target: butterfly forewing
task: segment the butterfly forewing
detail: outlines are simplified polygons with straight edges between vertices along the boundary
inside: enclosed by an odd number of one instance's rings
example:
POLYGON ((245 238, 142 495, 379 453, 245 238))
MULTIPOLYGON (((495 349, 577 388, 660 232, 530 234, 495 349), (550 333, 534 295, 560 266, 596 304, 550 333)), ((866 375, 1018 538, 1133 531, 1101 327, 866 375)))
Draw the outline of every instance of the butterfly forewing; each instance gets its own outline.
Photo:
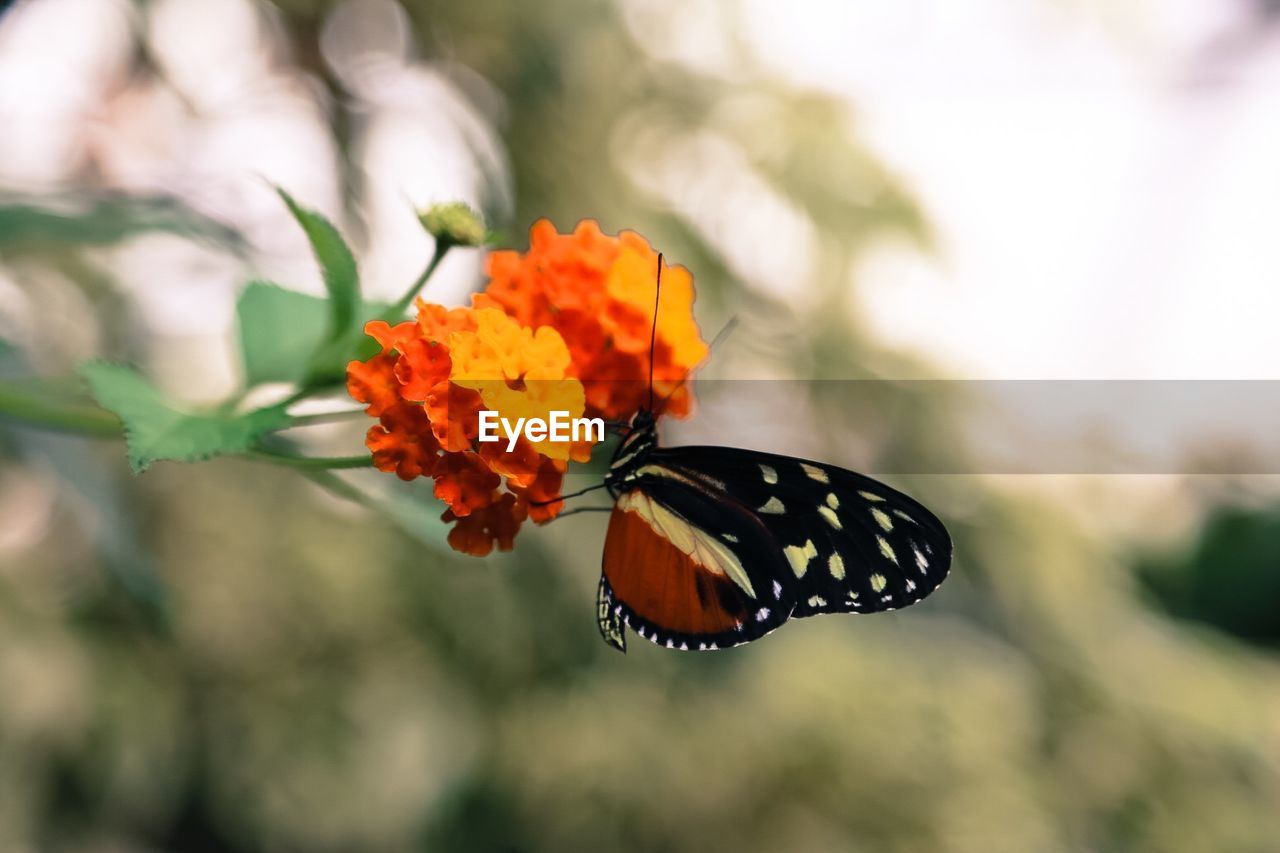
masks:
POLYGON ((880 482, 845 469, 794 458, 721 447, 680 447, 655 450, 648 461, 686 475, 695 470, 701 477, 723 483, 725 492, 740 504, 751 507, 772 534, 784 556, 778 568, 795 582, 796 616, 843 612, 876 612, 908 606, 926 597, 945 579, 951 560, 951 540, 940 520, 918 502, 880 482))

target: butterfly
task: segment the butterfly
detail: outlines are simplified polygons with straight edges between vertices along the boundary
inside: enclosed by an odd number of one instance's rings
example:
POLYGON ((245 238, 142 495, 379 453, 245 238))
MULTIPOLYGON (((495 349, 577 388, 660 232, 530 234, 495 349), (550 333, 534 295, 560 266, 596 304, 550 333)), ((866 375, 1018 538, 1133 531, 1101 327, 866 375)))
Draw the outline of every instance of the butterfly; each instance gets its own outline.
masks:
MULTIPOLYGON (((653 400, 651 363, 649 402, 625 427, 602 484, 614 500, 606 536, 597 599, 597 623, 606 643, 625 653, 627 628, 655 644, 679 650, 719 650, 756 640, 793 618, 835 613, 876 613, 906 607, 925 598, 947 577, 952 557, 952 542, 944 524, 918 501, 873 479, 846 469, 797 458, 720 446, 661 447, 658 440, 653 400)), ((660 292, 662 259, 659 255, 657 285, 660 292)))

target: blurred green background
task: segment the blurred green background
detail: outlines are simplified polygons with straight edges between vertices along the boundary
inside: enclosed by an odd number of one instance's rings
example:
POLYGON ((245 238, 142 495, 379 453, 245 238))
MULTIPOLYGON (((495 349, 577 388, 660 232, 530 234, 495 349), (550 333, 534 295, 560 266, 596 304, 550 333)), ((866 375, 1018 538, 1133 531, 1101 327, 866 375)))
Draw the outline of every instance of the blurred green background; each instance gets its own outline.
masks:
MULTIPOLYGON (((515 552, 478 560, 449 552, 424 483, 403 487, 374 472, 343 475, 381 508, 351 504, 290 471, 238 460, 159 465, 134 478, 119 443, 0 422, 0 851, 681 850, 1280 850, 1279 510, 1273 477, 918 476, 893 479, 948 520, 957 541, 953 577, 923 606, 870 619, 807 619, 735 652, 683 656, 636 642, 624 658, 600 642, 593 619, 603 517, 583 516, 521 533, 515 552)), ((574 0, 468 3, 27 0, 0 17, 0 369, 6 388, 83 393, 68 376, 94 356, 136 363, 174 396, 201 404, 237 389, 232 307, 238 287, 257 277, 318 293, 315 265, 267 182, 278 183, 339 221, 357 246, 371 297, 399 294, 431 251, 410 213, 415 205, 459 198, 478 204, 514 248, 539 216, 566 230, 589 216, 610 232, 633 227, 695 274, 707 336, 734 315, 742 322, 707 373, 741 378, 894 380, 972 374, 897 338, 861 297, 875 251, 935 256, 945 221, 861 129, 857 86, 822 88, 791 76, 772 48, 822 25, 759 3, 574 0), (789 19, 773 39, 768 14, 789 19)), ((797 452, 855 467, 892 471, 906 460, 966 459, 965 400, 883 383, 885 399, 818 382, 806 399, 787 401, 784 436, 806 435, 797 452)), ((1142 4, 1039 3, 1034 32, 1086 29, 1148 59, 1165 20, 1142 4)), ((945 15, 926 4, 890 27, 872 11, 850 51, 887 32, 926 53, 945 15)), ((478 253, 459 250, 443 266, 435 298, 456 302, 482 283, 478 253)), ((311 453, 357 453, 365 423, 315 428, 297 439, 311 453)), ((1261 4, 1242 12, 1231 51, 1248 56, 1275 16, 1261 4)), ((964 6, 1021 45, 1012 5, 964 6)), ((1184 67, 1222 69, 1221 50, 1184 67)), ((1039 209, 1011 213, 1031 230, 1039 209)))

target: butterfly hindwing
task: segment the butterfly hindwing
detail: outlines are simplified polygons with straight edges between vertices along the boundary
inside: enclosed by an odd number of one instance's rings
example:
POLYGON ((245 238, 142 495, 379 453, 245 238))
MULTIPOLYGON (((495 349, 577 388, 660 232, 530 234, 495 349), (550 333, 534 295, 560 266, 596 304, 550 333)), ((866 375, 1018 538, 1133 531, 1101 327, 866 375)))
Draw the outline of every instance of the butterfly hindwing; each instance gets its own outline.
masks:
POLYGON ((598 587, 597 598, 597 622, 599 630, 606 643, 624 653, 626 652, 626 635, 624 619, 621 608, 617 603, 606 577, 602 573, 598 587))
POLYGON ((756 514, 728 499, 718 482, 647 464, 618 496, 606 536, 600 597, 602 614, 619 619, 643 637, 666 647, 686 649, 722 648, 754 640, 788 620, 795 605, 794 584, 775 570, 784 558, 772 532, 756 514))
POLYGON ((794 587, 795 617, 827 613, 868 613, 902 608, 923 599, 942 582, 950 568, 951 540, 940 520, 918 502, 878 481, 844 469, 794 458, 721 447, 657 448, 646 462, 688 476, 723 484, 723 500, 749 508, 769 531, 782 555, 774 570, 794 587))

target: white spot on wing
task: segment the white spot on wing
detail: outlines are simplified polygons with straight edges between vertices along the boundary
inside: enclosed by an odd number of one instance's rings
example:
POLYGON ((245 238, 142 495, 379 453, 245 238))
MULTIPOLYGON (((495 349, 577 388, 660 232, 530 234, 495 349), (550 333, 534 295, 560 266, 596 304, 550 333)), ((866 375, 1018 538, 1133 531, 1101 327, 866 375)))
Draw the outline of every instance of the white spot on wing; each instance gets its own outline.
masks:
POLYGON ((693 478, 661 465, 644 465, 635 472, 636 476, 648 476, 661 477, 697 487, 702 484, 706 484, 720 490, 724 490, 724 483, 700 472, 693 478))
POLYGON ((825 484, 830 482, 826 471, 818 467, 805 463, 801 463, 801 467, 808 477, 816 481, 825 484))
POLYGON ((767 465, 761 464, 760 468, 765 483, 772 485, 778 483, 778 476, 775 469, 767 465))
POLYGON ((928 561, 924 554, 919 549, 913 548, 913 551, 917 565, 922 574, 927 572, 928 565, 928 561))
POLYGON ((841 530, 842 526, 838 517, 832 509, 826 506, 821 506, 817 509, 822 516, 831 526, 837 530, 841 530))
POLYGON ((866 500, 873 502, 880 502, 885 501, 883 497, 867 491, 859 491, 858 494, 866 500))
POLYGON ((809 562, 818 554, 812 540, 807 540, 803 546, 786 546, 783 550, 786 557, 791 566, 793 571, 797 578, 802 578, 806 572, 809 562))
POLYGON ((826 606, 827 603, 825 599, 818 595, 814 595, 808 599, 808 605, 811 607, 821 607, 826 606))
POLYGON ((723 533, 722 536, 723 539, 731 543, 738 543, 739 539, 734 534, 730 533, 723 533))
POLYGON ((759 512, 769 514, 785 514, 786 509, 783 503, 775 496, 770 498, 764 505, 759 508, 759 512))
POLYGON ((845 567, 842 558, 839 553, 833 553, 830 558, 828 567, 831 575, 837 580, 842 580, 845 576, 845 567))
POLYGON ((756 621, 762 622, 769 618, 770 612, 769 608, 760 608, 755 615, 756 621))
POLYGON ((870 581, 873 591, 880 592, 884 590, 887 584, 887 580, 884 575, 877 573, 871 575, 870 581))
POLYGON ((775 600, 781 599, 782 588, 780 583, 776 580, 774 580, 772 585, 773 593, 775 600))

